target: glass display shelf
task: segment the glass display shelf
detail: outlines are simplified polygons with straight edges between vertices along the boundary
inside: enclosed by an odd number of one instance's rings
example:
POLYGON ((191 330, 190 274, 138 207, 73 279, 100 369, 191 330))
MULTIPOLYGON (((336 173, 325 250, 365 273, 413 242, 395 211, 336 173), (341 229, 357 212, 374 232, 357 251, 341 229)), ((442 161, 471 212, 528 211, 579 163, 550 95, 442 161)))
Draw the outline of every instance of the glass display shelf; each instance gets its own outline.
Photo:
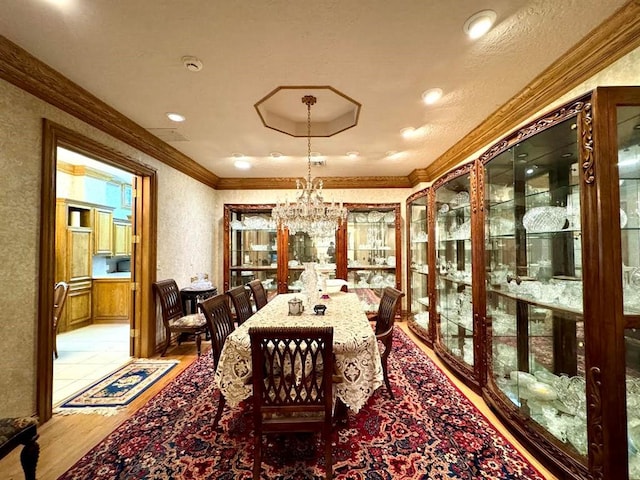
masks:
POLYGON ((523 418, 529 420, 560 442, 564 451, 582 463, 586 462, 587 444, 586 404, 580 194, 581 184, 578 180, 577 145, 573 119, 560 122, 530 138, 520 141, 496 156, 485 165, 485 204, 486 326, 491 339, 491 369, 489 376, 505 401, 512 404, 523 418))

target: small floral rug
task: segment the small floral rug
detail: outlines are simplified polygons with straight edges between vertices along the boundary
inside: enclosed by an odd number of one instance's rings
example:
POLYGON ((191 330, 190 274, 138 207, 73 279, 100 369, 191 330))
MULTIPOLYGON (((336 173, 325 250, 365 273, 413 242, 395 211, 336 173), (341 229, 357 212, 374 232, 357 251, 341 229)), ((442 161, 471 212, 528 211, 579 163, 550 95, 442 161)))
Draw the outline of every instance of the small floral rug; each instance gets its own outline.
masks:
MULTIPOLYGON (((350 412, 347 424, 336 430, 332 441, 335 480, 543 480, 543 476, 509 443, 433 362, 414 344, 404 332, 396 327, 389 374, 396 399, 391 399, 384 388, 379 389, 357 414, 350 412)), ((219 432, 212 428, 220 391, 213 384, 213 356, 203 354, 138 411, 78 461, 58 480, 193 480, 198 479, 247 480, 252 478, 253 452, 253 421, 251 403, 245 402, 236 408, 225 408, 219 432)), ((267 435, 263 440, 262 478, 274 480, 318 480, 324 478, 323 445, 318 435, 267 435)))
POLYGON ((128 364, 101 380, 93 384, 62 403, 53 412, 59 414, 87 413, 109 415, 118 413, 118 409, 126 406, 171 370, 179 362, 171 360, 158 360, 140 359, 128 364))

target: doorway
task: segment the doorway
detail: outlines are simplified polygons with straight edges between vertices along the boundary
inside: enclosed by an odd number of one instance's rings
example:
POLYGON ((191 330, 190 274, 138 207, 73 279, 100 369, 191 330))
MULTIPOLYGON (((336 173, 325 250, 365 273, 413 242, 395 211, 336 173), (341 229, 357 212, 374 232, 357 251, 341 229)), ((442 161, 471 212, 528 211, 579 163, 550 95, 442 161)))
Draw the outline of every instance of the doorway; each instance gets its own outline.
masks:
POLYGON ((65 399, 80 392, 129 362, 134 352, 130 339, 131 321, 130 309, 131 275, 131 228, 135 221, 131 193, 140 179, 129 172, 57 145, 56 150, 56 282, 65 282, 69 287, 68 301, 64 304, 54 332, 55 339, 52 402, 54 408, 65 399))
MULTIPOLYGON (((37 393, 37 405, 40 421, 44 422, 52 417, 53 397, 54 335, 52 319, 53 309, 53 285, 65 267, 61 265, 57 249, 70 246, 68 232, 86 232, 87 244, 73 250, 83 252, 87 259, 90 253, 106 253, 100 242, 109 237, 116 226, 113 220, 113 212, 99 202, 76 202, 72 207, 57 198, 58 187, 62 191, 69 186, 58 183, 58 161, 63 150, 96 162, 105 168, 114 168, 131 176, 130 188, 123 191, 122 204, 130 203, 130 250, 118 256, 128 258, 130 272, 125 286, 128 296, 126 317, 120 316, 119 320, 128 319, 121 331, 127 336, 123 350, 127 357, 148 357, 155 353, 155 318, 151 286, 155 278, 156 250, 156 170, 67 128, 44 119, 43 124, 43 146, 39 297, 37 393), (107 237, 97 232, 101 224, 107 237), (74 213, 72 221, 70 212, 80 211, 79 216, 74 213), (64 230, 66 237, 57 234, 64 230), (56 225, 62 225, 64 229, 57 229, 56 225)), ((91 298, 94 285, 92 259, 97 257, 100 270, 117 273, 119 258, 113 259, 111 255, 97 255, 88 260, 90 267, 85 266, 85 270, 74 268, 71 276, 75 285, 76 302, 74 304, 70 286, 66 307, 69 321, 65 327, 71 333, 93 324, 94 314, 91 298)), ((109 312, 97 314, 103 324, 113 323, 109 312)), ((117 298, 122 299, 122 290, 117 298)))

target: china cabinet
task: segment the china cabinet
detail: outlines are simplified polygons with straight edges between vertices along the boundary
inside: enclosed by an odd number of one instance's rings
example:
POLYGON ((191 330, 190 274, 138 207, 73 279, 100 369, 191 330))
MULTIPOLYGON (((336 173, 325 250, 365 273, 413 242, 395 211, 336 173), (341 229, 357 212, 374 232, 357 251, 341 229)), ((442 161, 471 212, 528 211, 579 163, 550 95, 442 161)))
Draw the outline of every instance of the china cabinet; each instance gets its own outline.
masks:
POLYGON ((287 230, 278 230, 271 218, 271 205, 237 205, 227 204, 224 208, 225 249, 224 254, 224 291, 238 285, 244 285, 256 278, 261 279, 271 297, 277 293, 296 292, 302 289, 301 275, 305 269, 305 264, 315 262, 315 270, 325 279, 342 279, 346 281, 348 289, 357 293, 365 310, 373 312, 377 310, 384 286, 400 287, 400 226, 400 204, 346 204, 349 211, 348 221, 341 224, 334 236, 317 238, 299 232, 291 236, 287 230))
POLYGON ((271 206, 259 205, 225 205, 224 212, 224 234, 225 238, 224 261, 224 291, 240 285, 245 285, 251 280, 260 279, 266 289, 268 297, 272 297, 279 291, 286 291, 286 281, 283 281, 282 268, 278 263, 279 241, 278 231, 274 222, 271 218, 271 206))
POLYGON ((431 189, 427 188, 416 192, 407 199, 406 213, 407 217, 407 287, 408 325, 411 330, 423 339, 428 346, 432 346, 434 335, 429 317, 430 295, 434 288, 429 284, 428 252, 428 223, 429 201, 431 189))
POLYGON ((484 252, 483 319, 486 326, 487 380, 483 393, 486 399, 516 432, 553 468, 568 478, 640 479, 640 438, 637 434, 640 423, 640 358, 637 344, 640 313, 636 284, 640 255, 638 179, 640 175, 640 88, 600 88, 520 129, 493 146, 478 161, 480 185, 478 195, 484 200, 479 204, 484 252))
POLYGON ((338 230, 338 277, 347 280, 349 290, 357 294, 365 311, 373 313, 377 312, 383 289, 388 286, 400 289, 401 244, 400 239, 400 204, 346 204, 349 213, 346 224, 338 230))
POLYGON ((466 164, 433 183, 434 198, 433 207, 433 236, 435 243, 435 255, 433 271, 435 289, 433 312, 436 319, 436 337, 433 349, 443 358, 450 368, 465 378, 466 383, 479 392, 481 375, 480 367, 482 362, 477 361, 482 358, 480 338, 482 331, 478 315, 474 315, 473 285, 472 216, 472 197, 475 187, 473 182, 474 164, 466 164))
POLYGON ((640 479, 640 237, 640 87, 601 87, 539 118, 501 139, 481 156, 434 181, 426 192, 418 192, 408 199, 408 274, 412 329, 433 346, 443 362, 469 386, 475 389, 534 454, 561 478, 600 479, 640 479), (418 300, 426 297, 430 322, 419 331, 415 317, 420 308, 418 300), (415 271, 427 252, 426 295, 415 271), (415 244, 426 217, 427 247, 422 251, 415 244))

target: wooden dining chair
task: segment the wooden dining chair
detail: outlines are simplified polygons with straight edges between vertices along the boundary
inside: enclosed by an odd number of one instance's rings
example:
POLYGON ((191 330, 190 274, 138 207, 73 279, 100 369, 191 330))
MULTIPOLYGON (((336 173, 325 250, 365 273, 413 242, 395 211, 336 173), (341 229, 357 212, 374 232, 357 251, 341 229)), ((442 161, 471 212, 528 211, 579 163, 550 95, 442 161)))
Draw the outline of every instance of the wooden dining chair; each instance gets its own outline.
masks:
POLYGON ((251 281, 247 285, 252 293, 256 311, 259 310, 268 303, 267 293, 260 279, 256 279, 251 281))
POLYGON ((55 284, 54 291, 53 322, 53 350, 55 358, 58 359, 57 341, 57 337, 59 326, 59 322, 66 300, 69 288, 69 285, 65 282, 62 281, 55 284))
POLYGON ((376 339, 382 344, 384 349, 381 353, 381 358, 383 370, 384 380, 389 394, 392 399, 394 398, 388 376, 388 370, 387 366, 392 347, 394 323, 398 308, 400 304, 400 299, 406 294, 392 287, 385 287, 379 306, 378 313, 369 320, 375 323, 375 329, 376 339))
MULTIPOLYGON (((234 331, 235 326, 229 305, 228 296, 224 294, 220 294, 198 302, 198 307, 204 316, 206 321, 211 340, 214 369, 217 367, 226 338, 234 331)), ((224 396, 220 393, 217 410, 214 420, 214 429, 217 429, 220 420, 226 403, 224 396)))
POLYGON ((179 345, 185 336, 195 336, 198 357, 201 351, 201 335, 206 333, 207 327, 205 319, 201 314, 197 313, 187 315, 183 315, 183 310, 178 287, 174 279, 168 279, 153 283, 153 288, 159 298, 166 339, 161 355, 164 356, 171 343, 172 335, 177 333, 177 341, 179 345))
POLYGON ((333 353, 333 327, 253 327, 249 329, 252 358, 254 434, 254 456, 253 479, 260 479, 262 456, 262 435, 270 433, 309 432, 321 432, 324 443, 326 472, 325 479, 332 479, 333 472, 332 453, 332 398, 334 358, 333 353))
POLYGON ((254 314, 248 290, 242 285, 229 289, 226 293, 229 297, 233 305, 236 321, 239 326, 254 314))

